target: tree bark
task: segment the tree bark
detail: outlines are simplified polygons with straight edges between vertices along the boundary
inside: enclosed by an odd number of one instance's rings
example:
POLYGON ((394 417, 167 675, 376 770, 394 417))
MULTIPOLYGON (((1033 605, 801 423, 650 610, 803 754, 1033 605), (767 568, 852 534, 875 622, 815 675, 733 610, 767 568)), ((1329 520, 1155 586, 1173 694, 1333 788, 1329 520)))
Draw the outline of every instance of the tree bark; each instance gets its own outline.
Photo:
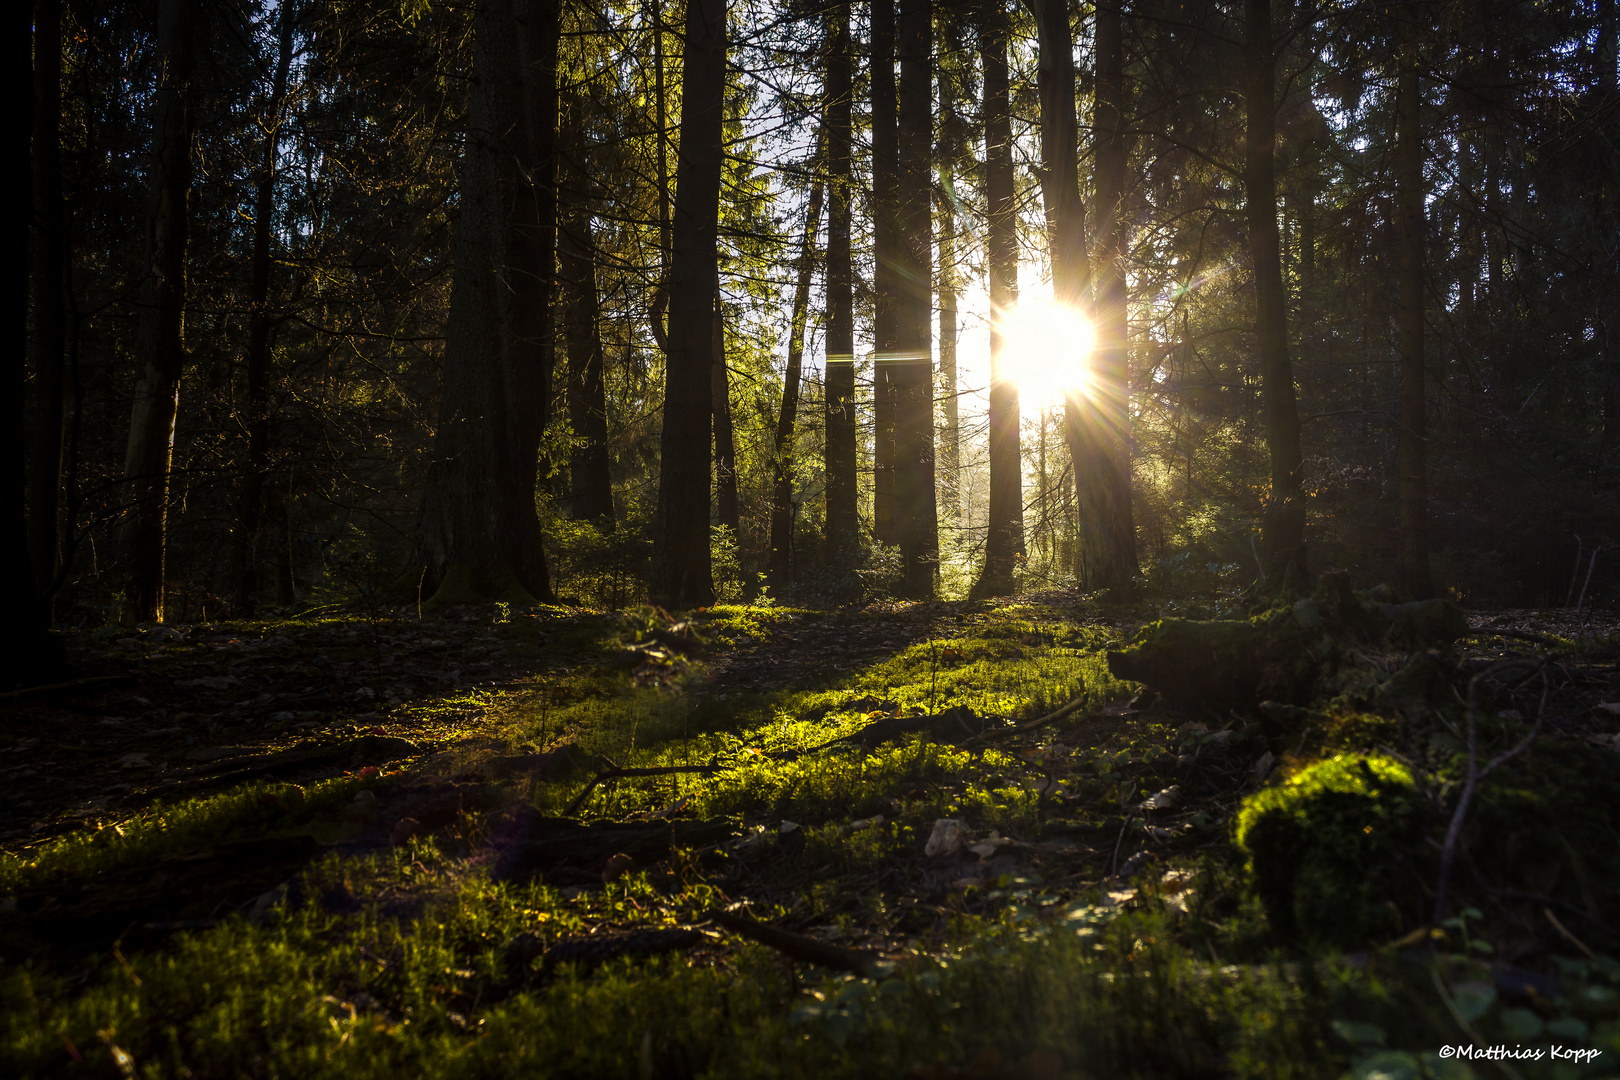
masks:
POLYGON ((1433 596, 1427 537, 1427 488, 1424 347, 1424 189, 1422 175, 1424 155, 1420 124, 1420 93, 1417 47, 1413 28, 1401 24, 1396 89, 1397 126, 1395 164, 1399 291, 1399 342, 1401 387, 1400 428, 1397 447, 1399 466, 1399 523, 1398 570, 1402 590, 1413 600, 1433 596))
POLYGON ((1023 536, 1019 390, 1007 371, 1005 321, 1016 308, 1018 255, 1009 81, 1007 59, 1008 36, 1007 15, 1002 0, 993 0, 984 7, 979 44, 983 69, 983 103, 987 213, 986 242, 990 308, 989 509, 985 564, 971 594, 976 599, 1008 594, 1013 590, 1015 561, 1023 536))
POLYGON ((740 542, 740 505, 736 467, 735 435, 731 408, 723 300, 717 289, 714 301, 713 332, 713 365, 711 369, 712 406, 713 410, 715 509, 716 523, 728 529, 734 543, 740 542))
POLYGON ((128 622, 163 621, 168 500, 176 413, 185 353, 183 341, 193 122, 192 97, 196 50, 197 0, 162 0, 159 10, 157 90, 154 105, 151 203, 147 223, 147 267, 141 284, 137 356, 141 374, 135 390, 124 470, 131 506, 122 534, 128 569, 123 618, 128 622))
POLYGON ((1121 207, 1126 169, 1126 146, 1123 128, 1123 33, 1121 8, 1118 1, 1096 7, 1096 86, 1094 110, 1097 217, 1096 305, 1093 319, 1096 341, 1090 386, 1067 396, 1064 425, 1073 461, 1082 535, 1080 577, 1088 587, 1121 596, 1129 595, 1137 569, 1130 485, 1126 283, 1124 275, 1124 227, 1121 207))
POLYGON ((873 533, 876 540, 890 545, 899 542, 895 505, 896 416, 899 388, 894 367, 899 346, 901 297, 899 277, 903 244, 898 217, 900 183, 898 103, 895 76, 895 0, 871 0, 871 51, 872 197, 874 261, 874 364, 873 533))
POLYGON ((552 596, 535 501, 539 448, 549 409, 552 353, 551 287, 556 257, 555 145, 558 102, 556 75, 558 16, 555 0, 485 0, 475 9, 474 68, 455 245, 455 282, 446 334, 441 412, 416 531, 415 567, 426 567, 427 606, 494 600, 529 604, 552 596))
POLYGON ((897 388, 895 418, 895 517, 901 552, 905 595, 914 598, 930 598, 936 593, 939 574, 938 520, 935 475, 934 385, 932 351, 933 294, 932 177, 933 113, 932 0, 901 0, 898 51, 900 55, 899 131, 900 199, 898 205, 901 300, 895 368, 897 388))
POLYGON ((259 536, 271 432, 269 342, 272 320, 267 308, 270 280, 270 237, 276 181, 276 164, 293 49, 293 34, 299 6, 292 0, 283 0, 278 15, 276 66, 265 111, 265 133, 259 174, 256 182, 249 285, 249 329, 246 362, 246 412, 248 443, 234 544, 236 592, 233 606, 238 617, 253 617, 259 586, 259 536))
POLYGON ((851 152, 852 83, 850 49, 850 2, 840 0, 829 11, 830 52, 827 71, 829 192, 826 285, 827 300, 824 467, 826 478, 826 537, 828 562, 837 567, 849 563, 858 547, 857 450, 853 316, 854 275, 851 251, 851 194, 853 183, 851 152))
MULTIPOLYGON (((44 636, 39 620, 33 574, 20 572, 30 559, 27 508, 25 405, 27 399, 28 303, 32 282, 31 268, 26 260, 10 260, 13 295, 22 296, 23 304, 14 307, 13 344, 0 359, 0 471, 0 555, 13 572, 0 576, 0 625, 6 628, 0 647, 0 680, 8 684, 29 674, 33 659, 24 655, 27 645, 44 636)), ((18 5, 9 20, 14 70, 21 71, 32 63, 34 11, 18 5)), ((12 124, 17 146, 31 137, 32 111, 14 110, 12 124)), ((14 250, 25 250, 30 241, 28 221, 14 217, 10 227, 14 250)), ((27 181, 32 189, 32 170, 27 181)))
POLYGON ((660 0, 651 0, 651 21, 653 26, 654 94, 657 151, 659 214, 659 277, 650 312, 651 331, 658 346, 667 356, 668 348, 665 320, 669 299, 669 263, 672 246, 671 202, 668 163, 667 103, 664 72, 665 59, 663 49, 664 27, 660 0))
POLYGON ((1247 81, 1246 190, 1247 223, 1256 297, 1255 333, 1260 365, 1264 423, 1271 468, 1271 488, 1262 514, 1261 539, 1267 565, 1266 575, 1285 585, 1289 581, 1302 588, 1309 577, 1304 533, 1305 511, 1301 480, 1301 438, 1292 370, 1287 347, 1286 296, 1282 279, 1275 174, 1275 63, 1270 0, 1246 0, 1244 50, 1247 81))
POLYGON ((939 497, 942 503, 942 520, 950 529, 959 529, 961 522, 960 447, 960 415, 958 395, 958 283, 953 171, 947 163, 943 168, 938 193, 939 233, 939 268, 938 273, 940 378, 939 391, 943 401, 943 419, 939 441, 939 497))
POLYGON ((775 433, 773 463, 773 490, 771 511, 768 570, 772 584, 781 593, 791 582, 793 510, 792 501, 793 433, 796 425, 811 280, 815 262, 816 239, 824 200, 824 185, 818 173, 812 183, 807 210, 803 244, 797 268, 797 277, 792 309, 782 403, 775 433))
POLYGON ((614 531, 615 524, 608 438, 603 346, 600 329, 600 303, 596 275, 593 219, 578 196, 572 197, 559 232, 559 270, 566 293, 564 312, 568 365, 567 400, 572 440, 570 447, 570 500, 573 519, 594 521, 604 531, 614 531))
POLYGON ((33 106, 31 160, 34 228, 30 248, 31 294, 33 302, 35 414, 27 462, 28 538, 38 622, 48 627, 54 623, 54 597, 59 569, 60 502, 64 445, 64 380, 66 338, 65 269, 65 239, 60 147, 62 19, 61 0, 35 0, 34 9, 33 106))
POLYGON ((944 522, 957 537, 962 523, 960 469, 960 416, 958 394, 958 296, 960 285, 958 264, 955 177, 956 164, 967 156, 962 144, 961 125, 956 106, 956 77, 949 67, 961 68, 960 57, 948 65, 944 58, 960 52, 949 19, 942 16, 939 36, 941 61, 937 72, 941 136, 941 159, 936 190, 939 237, 939 263, 937 273, 940 366, 938 390, 943 402, 943 420, 939 433, 939 492, 944 522))
POLYGON ((717 234, 723 153, 722 132, 726 54, 726 0, 689 0, 683 54, 684 86, 673 220, 669 323, 657 522, 650 588, 653 601, 671 607, 704 606, 714 601, 709 542, 709 447, 712 410, 713 315, 717 284, 717 234))

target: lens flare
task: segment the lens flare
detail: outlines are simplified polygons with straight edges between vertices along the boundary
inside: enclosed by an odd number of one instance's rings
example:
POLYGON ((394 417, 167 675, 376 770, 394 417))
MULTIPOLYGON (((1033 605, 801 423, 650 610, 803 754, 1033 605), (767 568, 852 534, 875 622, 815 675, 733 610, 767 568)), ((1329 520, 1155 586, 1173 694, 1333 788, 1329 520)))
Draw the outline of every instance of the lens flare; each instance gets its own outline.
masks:
POLYGON ((1006 318, 1003 327, 1006 343, 1005 361, 1011 378, 1032 406, 1062 399, 1067 392, 1084 387, 1091 380, 1090 358, 1095 342, 1095 334, 1090 321, 1077 310, 1059 305, 1045 297, 1025 296, 1006 318))

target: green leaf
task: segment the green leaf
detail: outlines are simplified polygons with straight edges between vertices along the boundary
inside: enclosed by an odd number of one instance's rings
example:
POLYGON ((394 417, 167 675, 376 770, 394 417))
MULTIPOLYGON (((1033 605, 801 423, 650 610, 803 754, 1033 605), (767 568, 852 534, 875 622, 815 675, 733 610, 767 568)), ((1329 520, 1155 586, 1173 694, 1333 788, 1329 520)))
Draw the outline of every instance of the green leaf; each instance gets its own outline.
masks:
POLYGON ((1384 1030, 1377 1025, 1341 1020, 1334 1020, 1331 1025, 1336 1034, 1347 1041, 1360 1045, 1384 1046, 1386 1038, 1384 1030))
POLYGON ((1465 1061, 1454 1058, 1444 1059, 1434 1052, 1426 1052, 1420 1057, 1426 1074, 1437 1080, 1477 1080, 1477 1075, 1465 1061))
POLYGON ((1546 1031, 1549 1035, 1575 1042, 1584 1042, 1587 1038, 1589 1031, 1588 1025, 1584 1021, 1571 1017, 1561 1017, 1546 1024, 1546 1031))
POLYGON ((1481 982, 1465 982, 1454 985, 1451 989, 1455 1006, 1459 1015, 1463 1021, 1470 1022, 1482 1016, 1494 1002, 1496 997, 1495 989, 1489 984, 1481 982))
POLYGON ((1507 1039, 1517 1042, 1527 1042, 1540 1036, 1543 1029, 1543 1022, 1537 1014, 1530 1010, 1522 1008, 1510 1008, 1502 1011, 1500 1018, 1503 1032, 1507 1039))
POLYGON ((1422 1080, 1419 1062, 1410 1054, 1397 1051, 1381 1051, 1357 1063, 1348 1074, 1349 1080, 1422 1080))

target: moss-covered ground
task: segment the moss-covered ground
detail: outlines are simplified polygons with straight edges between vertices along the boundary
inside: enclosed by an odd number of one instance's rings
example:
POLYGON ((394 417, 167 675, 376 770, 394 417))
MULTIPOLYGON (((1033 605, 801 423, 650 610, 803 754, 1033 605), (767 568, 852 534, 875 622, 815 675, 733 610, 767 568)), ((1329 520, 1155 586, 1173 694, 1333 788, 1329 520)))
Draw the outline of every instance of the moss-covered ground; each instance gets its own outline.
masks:
MULTIPOLYGON (((1458 713, 1397 682, 1409 656, 1366 656, 1369 690, 1303 711, 1292 721, 1156 704, 1108 674, 1105 656, 1144 619, 1055 593, 1020 603, 896 605, 839 611, 723 606, 677 621, 660 612, 468 609, 416 619, 415 612, 106 635, 77 645, 86 683, 8 700, 0 748, 11 772, 0 862, 0 1075, 232 1076, 1521 1077, 1620 1076, 1620 940, 1612 935, 1613 807, 1564 807, 1547 789, 1572 776, 1571 799, 1606 799, 1613 655, 1566 641, 1556 723, 1480 797, 1480 821, 1449 918, 1431 925, 1435 828, 1457 796, 1458 713), (744 939, 714 917, 734 913, 871 960, 859 976, 744 939), (1279 888, 1305 919, 1365 915, 1339 938, 1279 924, 1279 888), (1297 863, 1331 865, 1301 880, 1256 868, 1268 836, 1297 863), (1518 898, 1488 892, 1493 859, 1523 862, 1518 898), (1324 897, 1356 858, 1377 870, 1324 897), (1384 824, 1413 833, 1397 854, 1382 846, 1384 824), (1543 1051, 1542 1059, 1484 1057, 1496 1046, 1543 1051), (893 738, 837 741, 888 721, 893 738), (1054 723, 1008 731, 1079 699, 1054 723), (1356 836, 1312 843, 1350 820, 1356 836), (587 826, 558 840, 563 815, 587 826)), ((1537 693, 1539 684, 1508 690, 1482 736, 1491 745, 1516 738, 1537 693)), ((1506 654, 1499 639, 1475 638, 1435 661, 1463 674, 1506 654)))

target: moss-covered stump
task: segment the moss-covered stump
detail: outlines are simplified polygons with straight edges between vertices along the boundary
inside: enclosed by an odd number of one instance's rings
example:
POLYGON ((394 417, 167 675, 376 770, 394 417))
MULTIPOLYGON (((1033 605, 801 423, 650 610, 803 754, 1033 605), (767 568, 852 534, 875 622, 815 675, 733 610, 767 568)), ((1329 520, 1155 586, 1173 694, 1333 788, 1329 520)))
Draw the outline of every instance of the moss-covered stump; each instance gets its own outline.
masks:
MULTIPOLYGON (((1385 942, 1431 919, 1441 842, 1466 773, 1466 755, 1454 744, 1437 773, 1416 775, 1409 766, 1386 756, 1345 754, 1328 757, 1247 798, 1236 820, 1236 843, 1247 856, 1251 884, 1278 934, 1301 945, 1354 949, 1385 942)), ((1549 737, 1480 782, 1463 834, 1451 885, 1455 911, 1468 905, 1509 915, 1516 904, 1529 914, 1523 925, 1532 935, 1546 932, 1542 907, 1557 909, 1600 947, 1615 947, 1602 928, 1620 922, 1620 756, 1549 737)), ((1522 737, 1522 730, 1505 730, 1481 738, 1486 745, 1522 737)))
POLYGON ((1381 756, 1339 755, 1319 762, 1246 800, 1237 821, 1236 842, 1248 857, 1253 885, 1273 928, 1285 939, 1308 945, 1355 948, 1396 935, 1425 920, 1432 861, 1421 844, 1426 824, 1411 770, 1397 761, 1381 756))
POLYGON ((1243 620, 1161 620, 1144 628, 1129 649, 1108 652, 1109 671, 1117 677, 1143 683, 1183 708, 1246 709, 1265 699, 1300 705, 1338 691, 1332 680, 1352 650, 1369 645, 1415 649, 1451 642, 1469 631, 1465 615, 1447 600, 1431 600, 1404 604, 1382 603, 1354 590, 1346 573, 1323 574, 1312 596, 1243 620))

